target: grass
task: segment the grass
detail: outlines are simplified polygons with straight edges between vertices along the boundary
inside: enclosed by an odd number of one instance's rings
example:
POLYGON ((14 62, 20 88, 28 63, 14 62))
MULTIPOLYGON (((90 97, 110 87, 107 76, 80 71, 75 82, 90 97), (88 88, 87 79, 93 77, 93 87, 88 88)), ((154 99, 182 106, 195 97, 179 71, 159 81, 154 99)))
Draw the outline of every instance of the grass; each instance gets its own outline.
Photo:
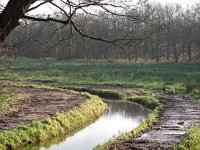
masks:
POLYGON ((143 106, 144 107, 145 107, 149 109, 153 110, 160 105, 158 100, 148 96, 137 96, 129 98, 128 97, 128 101, 137 103, 143 106))
POLYGON ((109 62, 87 61, 57 61, 49 60, 45 61, 39 60, 14 60, 12 65, 10 65, 9 70, 1 61, 0 68, 0 79, 9 80, 24 80, 39 81, 51 83, 52 82, 63 83, 67 84, 68 83, 76 84, 85 83, 100 83, 131 85, 135 85, 146 88, 157 89, 162 89, 174 91, 180 93, 184 93, 189 92, 189 94, 194 94, 198 95, 200 87, 200 64, 175 64, 171 63, 167 64, 137 64, 114 62, 109 62), (196 85, 191 87, 187 85, 196 85))
MULTIPOLYGON (((93 96, 89 94, 85 93, 79 93, 71 91, 60 89, 62 91, 75 94, 80 94, 86 97, 87 97, 86 103, 85 101, 80 107, 76 107, 71 110, 67 112, 59 113, 57 114, 52 118, 47 117, 47 118, 41 121, 33 121, 32 124, 23 125, 17 128, 7 131, 0 132, 0 149, 4 150, 9 149, 15 149, 24 145, 43 141, 50 138, 54 137, 59 136, 62 134, 73 132, 75 130, 80 128, 84 125, 92 121, 97 118, 105 111, 107 107, 106 106, 101 99, 97 96, 93 96)), ((59 90, 58 88, 43 86, 39 86, 39 88, 43 88, 45 87, 49 89, 54 89, 59 90)), ((38 89, 38 85, 29 85, 27 86, 37 87, 38 89)), ((18 84, 18 86, 23 86, 19 84, 18 84)))
POLYGON ((200 128, 198 127, 194 127, 189 130, 187 132, 184 140, 183 140, 178 144, 174 146, 174 150, 199 150, 200 148, 200 128))
MULTIPOLYGON (((157 90, 161 89, 169 92, 181 94, 188 94, 194 97, 200 97, 200 64, 176 64, 172 63, 164 64, 138 64, 115 62, 86 61, 57 61, 49 60, 45 61, 39 60, 13 60, 11 65, 7 62, 0 61, 0 80, 23 80, 38 81, 46 83, 76 84, 88 83, 105 84, 109 84, 129 86, 134 86, 142 88, 146 90, 157 90)), ((138 128, 127 134, 122 135, 119 137, 110 141, 104 145, 97 148, 98 149, 105 147, 125 138, 136 135, 150 125, 155 119, 158 114, 159 108, 158 103, 152 99, 145 96, 146 97, 133 97, 129 98, 130 101, 138 103, 143 105, 146 107, 153 109, 151 114, 146 121, 141 124, 138 128)), ((89 89, 77 87, 72 86, 72 87, 65 85, 65 88, 82 92, 87 92, 98 95, 104 98, 110 97, 113 99, 119 99, 124 96, 122 93, 89 89)), ((192 128, 194 129, 189 130, 185 141, 175 148, 179 149, 182 147, 186 147, 191 144, 195 146, 196 139, 199 139, 200 134, 196 128, 192 128)))
POLYGON ((113 91, 109 90, 105 90, 91 89, 81 87, 73 86, 66 86, 62 87, 62 88, 70 90, 72 90, 80 92, 85 92, 95 95, 97 95, 102 98, 108 99, 119 100, 123 99, 123 93, 121 92, 113 91))
MULTIPOLYGON (((22 93, 14 94, 16 93, 8 92, 10 91, 3 89, 5 88, 0 88, 0 111, 1 109, 0 114, 0 118, 3 114, 4 115, 9 112, 15 111, 16 108, 14 108, 10 107, 12 103, 16 103, 16 102, 24 100, 27 95, 26 95, 22 93)), ((17 108, 17 105, 16 106, 17 108)))
POLYGON ((134 137, 138 134, 143 131, 151 125, 155 120, 158 115, 159 111, 161 107, 161 106, 157 100, 153 98, 146 96, 141 97, 137 96, 138 97, 133 98, 135 97, 130 98, 128 101, 137 103, 141 105, 143 105, 147 108, 152 110, 151 114, 136 128, 131 131, 132 132, 122 134, 119 136, 115 138, 109 140, 109 141, 102 145, 98 145, 98 146, 93 149, 95 150, 105 150, 112 146, 113 147, 117 150, 117 147, 115 147, 115 143, 119 142, 119 141, 134 137), (139 101, 138 100, 138 99, 142 99, 142 103, 139 101), (154 108, 151 106, 154 105, 155 106, 154 108), (151 103, 152 105, 149 105, 151 103))

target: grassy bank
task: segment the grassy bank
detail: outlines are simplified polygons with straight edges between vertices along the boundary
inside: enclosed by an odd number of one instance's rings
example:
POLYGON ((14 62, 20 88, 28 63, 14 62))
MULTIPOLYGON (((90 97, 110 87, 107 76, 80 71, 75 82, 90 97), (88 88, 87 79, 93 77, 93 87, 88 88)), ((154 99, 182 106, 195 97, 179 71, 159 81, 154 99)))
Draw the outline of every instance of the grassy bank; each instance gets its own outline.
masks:
POLYGON ((200 96, 200 65, 198 64, 138 64, 125 63, 115 62, 79 61, 54 61, 50 60, 46 61, 38 60, 15 60, 11 64, 9 70, 1 61, 0 68, 0 79, 13 80, 27 80, 47 82, 55 82, 64 84, 70 83, 74 84, 85 83, 102 83, 130 85, 135 85, 146 88, 157 89, 162 89, 169 90, 174 92, 183 93, 200 96))
POLYGON ((108 99, 119 100, 123 99, 123 95, 122 92, 118 92, 109 90, 105 90, 91 89, 81 87, 73 86, 65 86, 61 88, 65 89, 72 90, 80 92, 85 92, 89 93, 93 95, 97 95, 102 98, 108 99))
POLYGON ((134 129, 130 132, 128 133, 122 134, 119 136, 110 140, 104 144, 103 145, 99 145, 93 149, 96 150, 105 150, 112 146, 113 147, 117 150, 116 143, 128 138, 134 137, 138 134, 143 131, 151 125, 155 120, 158 115, 160 108, 161 107, 158 100, 155 99, 147 96, 140 97, 139 96, 137 97, 128 98, 130 99, 128 101, 137 103, 146 107, 147 108, 152 110, 151 114, 148 117, 145 121, 141 123, 138 127, 134 129), (139 101, 137 100, 142 99, 142 103, 139 101), (151 107, 154 106, 156 107, 151 107))
POLYGON ((198 127, 195 127, 191 128, 191 129, 187 131, 185 138, 178 144, 174 146, 174 150, 199 150, 200 148, 200 128, 198 127))
MULTIPOLYGON (((0 149, 14 149, 21 146, 29 144, 43 141, 53 137, 59 136, 62 134, 68 133, 72 132, 77 129, 99 117, 106 109, 107 108, 106 106, 98 96, 93 96, 89 94, 85 93, 77 93, 76 94, 80 94, 86 97, 87 99, 80 107, 76 107, 71 110, 70 111, 56 114, 55 116, 51 118, 47 117, 47 118, 41 121, 34 121, 30 124, 26 125, 23 125, 17 128, 7 131, 0 132, 0 149)), ((33 85, 28 85, 39 88, 44 88, 44 86, 33 85)), ((61 90, 66 92, 75 94, 76 93, 75 92, 65 90, 61 90)), ((49 87, 45 87, 49 89, 54 89, 58 90, 57 88, 49 87)))

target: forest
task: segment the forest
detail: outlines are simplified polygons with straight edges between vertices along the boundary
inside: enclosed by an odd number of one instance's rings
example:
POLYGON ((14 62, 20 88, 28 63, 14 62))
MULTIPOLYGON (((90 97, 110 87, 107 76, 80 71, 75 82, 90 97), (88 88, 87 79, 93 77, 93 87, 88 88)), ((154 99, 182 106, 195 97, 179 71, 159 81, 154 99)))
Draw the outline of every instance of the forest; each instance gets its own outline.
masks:
MULTIPOLYGON (((101 10, 97 10, 98 15, 92 15, 85 13, 77 13, 74 17, 74 21, 80 31, 84 34, 89 35, 92 37, 98 37, 102 40, 84 37, 70 25, 62 27, 62 24, 54 22, 41 22, 29 21, 16 28, 7 38, 5 42, 5 48, 9 50, 11 55, 15 58, 51 59, 62 60, 85 59, 119 60, 138 61, 154 61, 158 62, 163 61, 200 61, 200 46, 199 42, 200 38, 200 12, 199 14, 200 4, 184 8, 179 4, 170 4, 162 5, 158 3, 154 4, 148 3, 135 10, 126 10, 125 15, 117 15, 101 10)), ((65 16, 61 14, 57 14, 57 18, 63 19, 65 16)))

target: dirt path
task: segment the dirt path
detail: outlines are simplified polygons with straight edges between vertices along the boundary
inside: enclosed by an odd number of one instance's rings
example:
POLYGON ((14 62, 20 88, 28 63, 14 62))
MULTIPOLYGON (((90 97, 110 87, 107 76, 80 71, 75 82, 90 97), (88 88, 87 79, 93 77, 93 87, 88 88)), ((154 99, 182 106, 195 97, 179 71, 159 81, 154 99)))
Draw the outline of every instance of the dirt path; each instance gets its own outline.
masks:
POLYGON ((27 94, 28 94, 28 96, 25 100, 17 102, 12 104, 11 107, 16 108, 17 108, 16 111, 7 114, 0 118, 0 131, 5 130, 6 130, 17 127, 24 124, 31 123, 33 119, 34 120, 40 120, 46 117, 47 116, 52 116, 56 114, 54 113, 61 112, 65 112, 71 109, 76 106, 80 106, 85 100, 85 97, 78 95, 68 94, 63 92, 52 90, 43 89, 39 89, 24 87, 13 87, 7 86, 9 87, 4 87, 10 91, 17 93, 17 92, 21 92, 27 94))
POLYGON ((200 109, 199 111, 200 106, 198 102, 198 104, 194 105, 194 103, 181 97, 175 96, 171 96, 163 94, 159 94, 156 96, 160 101, 160 102, 164 104, 164 106, 161 112, 157 122, 153 125, 153 127, 144 133, 143 133, 136 138, 125 140, 118 143, 116 145, 109 148, 111 150, 117 148, 121 150, 125 150, 129 149, 134 150, 143 150, 156 149, 154 150, 163 149, 170 149, 173 143, 174 144, 178 142, 183 138, 186 131, 189 128, 193 125, 200 123, 200 109))

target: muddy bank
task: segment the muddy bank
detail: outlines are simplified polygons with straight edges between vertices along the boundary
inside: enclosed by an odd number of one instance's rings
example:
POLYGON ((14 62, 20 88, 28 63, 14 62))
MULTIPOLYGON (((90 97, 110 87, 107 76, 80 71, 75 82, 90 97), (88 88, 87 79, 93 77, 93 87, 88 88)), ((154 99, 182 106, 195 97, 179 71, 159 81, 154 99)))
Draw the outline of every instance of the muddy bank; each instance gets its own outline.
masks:
POLYGON ((12 92, 17 93, 21 92, 22 93, 28 95, 25 100, 19 101, 15 103, 12 103, 10 107, 16 108, 16 110, 12 112, 8 113, 0 118, 0 131, 12 129, 24 124, 28 124, 32 122, 34 120, 40 120, 48 116, 52 117, 53 116, 57 113, 62 112, 66 112, 76 106, 80 106, 86 99, 84 96, 72 94, 68 94, 60 91, 43 89, 38 89, 26 87, 5 86, 4 88, 12 92))
POLYGON ((116 149, 123 150, 131 149, 134 150, 143 150, 156 149, 154 150, 163 149, 170 149, 173 144, 177 143, 183 138, 186 131, 188 129, 194 125, 199 124, 200 122, 200 103, 193 104, 195 103, 182 97, 174 96, 167 95, 163 93, 156 94, 156 98, 160 100, 160 101, 163 105, 163 107, 160 113, 159 117, 152 127, 140 135, 135 138, 123 140, 119 142, 114 144, 108 149, 112 150, 116 149))

